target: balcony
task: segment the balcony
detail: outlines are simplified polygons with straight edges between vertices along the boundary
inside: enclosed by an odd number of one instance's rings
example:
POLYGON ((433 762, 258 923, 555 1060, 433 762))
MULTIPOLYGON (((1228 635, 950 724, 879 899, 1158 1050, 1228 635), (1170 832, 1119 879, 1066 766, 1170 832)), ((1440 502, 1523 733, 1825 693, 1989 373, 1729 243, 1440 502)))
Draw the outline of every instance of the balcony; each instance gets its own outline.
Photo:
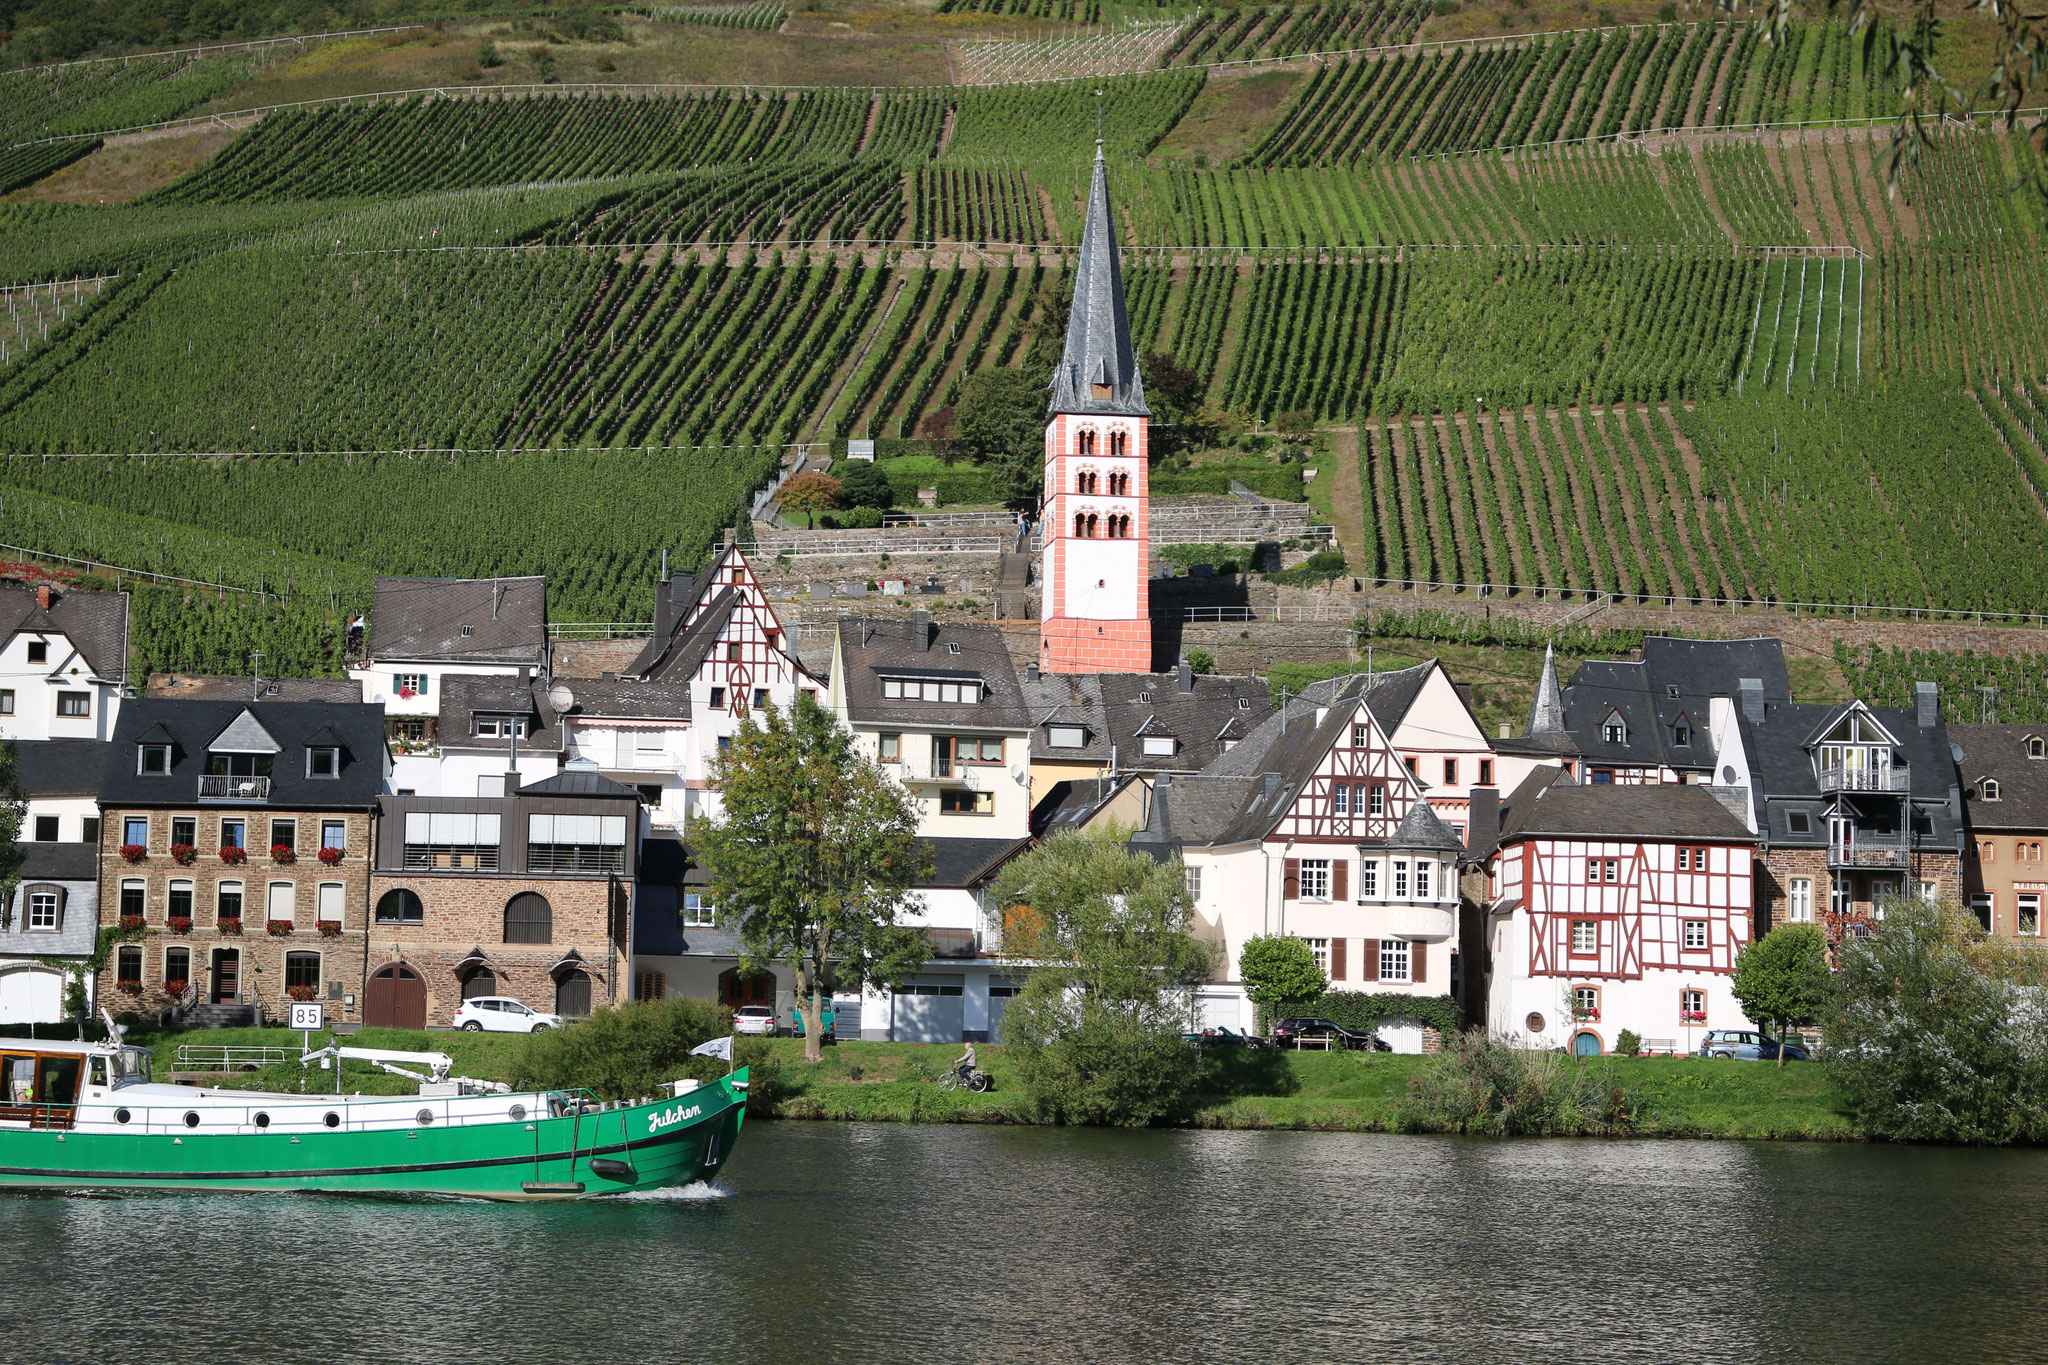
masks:
POLYGON ((1369 922, 1382 935, 1428 942, 1439 942, 1449 939, 1456 931, 1456 902, 1360 900, 1359 906, 1378 910, 1379 915, 1369 917, 1369 922))
POLYGON ((1910 766, 1904 763, 1897 763, 1887 767, 1822 767, 1817 770, 1817 780, 1821 793, 1858 792, 1905 794, 1910 790, 1910 766))
POLYGON ((993 789, 993 774, 1001 770, 1000 765, 964 763, 958 760, 934 762, 905 759, 897 767, 897 775, 903 784, 957 788, 984 791, 993 789))
POLYGON ((1903 834, 1866 833, 1858 831, 1845 838, 1831 839, 1828 851, 1829 867, 1850 868, 1899 869, 1909 867, 1911 844, 1909 837, 1903 834))
POLYGON ((248 776, 205 774, 198 778, 198 800, 209 802, 267 802, 270 796, 272 779, 267 776, 248 776))
POLYGON ((578 742, 571 745, 570 757, 589 760, 605 771, 677 774, 682 770, 682 760, 665 749, 640 749, 632 745, 578 742))

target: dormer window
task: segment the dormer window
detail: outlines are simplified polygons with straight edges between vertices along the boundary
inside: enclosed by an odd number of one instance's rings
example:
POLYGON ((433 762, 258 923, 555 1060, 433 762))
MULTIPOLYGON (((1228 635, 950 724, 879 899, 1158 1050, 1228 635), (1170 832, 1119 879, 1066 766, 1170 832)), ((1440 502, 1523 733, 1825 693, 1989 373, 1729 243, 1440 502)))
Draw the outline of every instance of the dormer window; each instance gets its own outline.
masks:
POLYGON ((167 744, 144 744, 139 746, 138 774, 143 775, 169 776, 171 768, 171 746, 167 744))
POLYGON ((948 642, 947 647, 948 652, 956 655, 961 652, 961 647, 959 643, 955 642, 948 642))
POLYGON ((1982 798, 1988 802, 1995 802, 2001 800, 2000 785, 1996 779, 1984 778, 1981 784, 1982 798))
POLYGON ((1149 703, 1152 699, 1152 693, 1148 690, 1143 690, 1137 693, 1136 700, 1140 703, 1149 703))
POLYGON ((1677 699, 1680 695, 1680 687, 1676 684, 1666 684, 1666 694, 1668 699, 1677 699))
POLYGON ((1085 747, 1087 740, 1085 726, 1076 726, 1055 725, 1048 727, 1047 747, 1059 749, 1077 749, 1085 747))
POLYGON ((339 777, 339 748, 331 746, 314 746, 307 749, 307 774, 308 778, 333 779, 339 777))
POLYGON ((1623 745, 1627 743, 1627 726, 1625 720, 1618 711, 1611 711, 1602 726, 1603 742, 1612 745, 1623 745))
POLYGON ((528 738, 530 717, 509 713, 478 712, 474 718, 474 734, 481 738, 528 738))
POLYGON ((460 633, 462 637, 467 638, 473 636, 474 632, 474 626, 465 624, 460 627, 460 633))
POLYGON ((1158 757, 1171 756, 1177 752, 1177 739, 1172 736, 1151 735, 1143 737, 1143 755, 1150 757, 1158 757))
POLYGON ((1687 717, 1682 714, 1673 720, 1671 728, 1673 747, 1689 747, 1692 735, 1692 728, 1687 717))
POLYGON ((893 677, 881 678, 882 695, 885 700, 897 700, 977 704, 984 698, 984 684, 977 678, 948 680, 893 677))
POLYGON ((2027 736, 2026 741, 2026 754, 2029 759, 2040 759, 2048 756, 2048 740, 2044 740, 2041 736, 2027 736))
POLYGON ((1248 711, 1251 706, 1250 699, 1241 697, 1237 701, 1236 705, 1238 710, 1243 711, 1248 711))

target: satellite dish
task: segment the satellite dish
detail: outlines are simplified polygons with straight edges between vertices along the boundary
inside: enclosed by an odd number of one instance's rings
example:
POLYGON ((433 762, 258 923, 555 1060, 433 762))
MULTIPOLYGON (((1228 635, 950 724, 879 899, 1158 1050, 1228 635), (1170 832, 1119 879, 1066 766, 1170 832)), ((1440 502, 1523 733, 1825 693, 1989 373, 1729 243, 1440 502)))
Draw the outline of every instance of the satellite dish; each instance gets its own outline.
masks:
POLYGON ((566 713, 572 710, 577 702, 570 688, 565 685, 557 684, 547 694, 549 703, 557 713, 566 713))
POLYGON ((1959 764, 1964 761, 1965 755, 1963 748, 1960 745, 1952 744, 1951 749, 1952 759, 1959 764))

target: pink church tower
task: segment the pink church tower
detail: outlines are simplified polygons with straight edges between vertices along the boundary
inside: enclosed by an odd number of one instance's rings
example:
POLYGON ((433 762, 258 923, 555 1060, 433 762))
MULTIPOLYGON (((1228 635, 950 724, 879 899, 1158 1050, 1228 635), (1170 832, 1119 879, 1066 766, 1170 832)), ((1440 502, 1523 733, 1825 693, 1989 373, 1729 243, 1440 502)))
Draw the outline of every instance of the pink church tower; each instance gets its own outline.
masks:
POLYGON ((1046 439, 1043 507, 1041 668, 1052 673, 1144 673, 1152 669, 1152 638, 1149 614, 1149 414, 1131 338, 1102 145, 1099 140, 1064 352, 1052 383, 1046 439))

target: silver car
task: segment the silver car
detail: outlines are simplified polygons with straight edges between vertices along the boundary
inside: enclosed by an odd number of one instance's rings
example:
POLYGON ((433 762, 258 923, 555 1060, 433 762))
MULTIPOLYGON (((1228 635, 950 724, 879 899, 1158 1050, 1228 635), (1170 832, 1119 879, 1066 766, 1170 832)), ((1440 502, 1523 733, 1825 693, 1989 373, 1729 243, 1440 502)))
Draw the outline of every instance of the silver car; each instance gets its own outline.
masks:
MULTIPOLYGON (((1719 1059, 1762 1060, 1777 1060, 1780 1047, 1778 1041, 1751 1030, 1716 1029, 1708 1031, 1699 1049, 1698 1056, 1719 1059)), ((1797 1061, 1809 1060, 1809 1054, 1801 1044, 1783 1045, 1784 1059, 1797 1061)))

